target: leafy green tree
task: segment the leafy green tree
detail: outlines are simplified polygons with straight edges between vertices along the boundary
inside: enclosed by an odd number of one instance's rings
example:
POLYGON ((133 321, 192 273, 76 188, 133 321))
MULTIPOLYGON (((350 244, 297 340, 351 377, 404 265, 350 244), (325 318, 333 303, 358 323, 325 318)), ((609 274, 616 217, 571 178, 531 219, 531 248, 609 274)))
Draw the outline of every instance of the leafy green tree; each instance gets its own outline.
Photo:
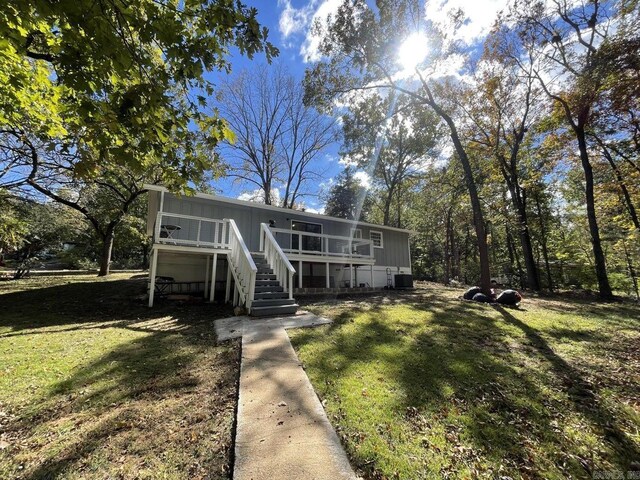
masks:
POLYGON ((325 197, 325 214, 341 218, 353 220, 359 220, 365 218, 367 213, 366 189, 354 175, 354 169, 348 165, 338 176, 335 182, 331 187, 325 197))
POLYGON ((18 211, 11 196, 0 190, 0 202, 3 207, 0 211, 0 261, 2 261, 5 255, 14 251, 20 247, 24 243, 24 238, 28 231, 28 226, 24 219, 20 216, 18 211))
POLYGON ((15 269, 14 278, 20 278, 26 274, 36 262, 43 260, 42 255, 46 253, 54 253, 61 250, 63 242, 71 240, 76 238, 83 224, 75 214, 56 202, 46 202, 42 203, 27 197, 13 196, 6 199, 7 211, 13 211, 14 222, 11 226, 13 235, 18 237, 10 253, 15 257, 15 269), (15 221, 19 222, 17 226, 15 221))
POLYGON ((418 178, 428 162, 436 156, 436 147, 440 138, 440 133, 437 128, 438 122, 431 111, 406 108, 411 103, 405 95, 390 95, 383 98, 377 93, 351 103, 349 113, 343 116, 343 126, 344 140, 342 155, 361 168, 372 172, 373 182, 382 212, 381 224, 401 227, 402 206, 410 184, 418 178), (395 219, 392 218, 394 203, 396 207, 395 219))
POLYGON ((628 10, 612 1, 596 0, 577 8, 567 2, 521 2, 512 9, 512 14, 518 23, 518 38, 520 42, 511 53, 511 57, 518 62, 522 55, 522 48, 535 61, 531 75, 554 103, 577 144, 580 162, 584 176, 584 196, 593 254, 593 260, 600 296, 605 299, 612 298, 612 290, 608 279, 606 261, 596 212, 593 162, 588 143, 588 133, 593 125, 593 113, 601 93, 605 87, 607 78, 612 69, 616 69, 616 62, 604 61, 601 54, 606 48, 610 35, 609 25, 612 19, 625 22, 627 17, 637 16, 637 6, 628 10))
POLYGON ((38 156, 42 153, 47 160, 43 162, 36 162, 25 183, 41 194, 81 214, 93 229, 100 242, 101 250, 99 258, 99 276, 108 275, 116 231, 140 198, 147 192, 144 183, 159 183, 163 169, 158 168, 150 170, 142 174, 134 174, 128 168, 109 164, 99 167, 98 175, 85 180, 74 177, 74 168, 78 152, 56 151, 45 151, 24 139, 25 144, 29 144, 33 156, 38 156))
POLYGON ((213 145, 232 136, 224 121, 216 115, 207 115, 208 96, 214 93, 214 84, 206 72, 230 70, 228 54, 232 46, 250 57, 263 51, 269 59, 278 52, 266 39, 268 32, 256 20, 257 11, 239 2, 224 0, 185 2, 142 0, 134 2, 81 0, 64 2, 1 2, 0 15, 0 80, 4 86, 0 91, 0 133, 12 133, 18 136, 30 135, 65 146, 69 135, 74 136, 74 147, 91 153, 79 156, 73 172, 76 177, 94 177, 105 164, 123 165, 138 174, 155 165, 163 167, 163 181, 172 188, 187 188, 190 182, 215 166, 214 158, 203 144, 213 145))
POLYGON ((319 51, 325 59, 306 71, 307 101, 329 108, 334 105, 335 101, 355 92, 361 95, 373 90, 406 94, 419 108, 429 109, 438 117, 447 131, 459 162, 463 168, 463 174, 469 195, 480 265, 480 287, 488 294, 491 286, 490 263, 483 209, 473 168, 460 131, 457 106, 452 100, 458 93, 456 84, 438 75, 432 75, 443 64, 450 60, 451 47, 445 40, 444 32, 438 32, 434 26, 420 21, 422 6, 417 0, 399 0, 387 2, 377 2, 374 7, 364 0, 345 0, 329 23, 319 51), (399 76, 401 70, 398 60, 398 49, 404 40, 419 31, 426 31, 430 36, 429 68, 416 68, 410 81, 399 76))

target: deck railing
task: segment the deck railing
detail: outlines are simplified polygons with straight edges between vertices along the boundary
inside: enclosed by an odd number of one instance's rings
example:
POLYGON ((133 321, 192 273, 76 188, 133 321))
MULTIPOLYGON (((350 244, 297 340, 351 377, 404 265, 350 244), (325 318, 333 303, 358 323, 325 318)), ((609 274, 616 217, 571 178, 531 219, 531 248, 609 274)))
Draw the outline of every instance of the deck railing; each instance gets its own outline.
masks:
POLYGON ((236 287, 236 291, 239 296, 239 303, 245 305, 249 313, 255 294, 255 283, 257 268, 237 226, 233 219, 225 219, 224 222, 228 224, 228 232, 230 253, 227 255, 229 263, 230 271, 233 276, 236 287))
POLYGON ((262 223, 260 233, 260 251, 264 253, 266 259, 276 275, 276 278, 288 293, 291 300, 293 297, 293 276, 296 272, 280 246, 276 240, 267 224, 262 223))
POLYGON ((229 242, 227 230, 227 223, 223 220, 163 212, 158 212, 155 225, 155 234, 154 242, 159 243, 200 247, 223 248, 229 248, 229 242))
POLYGON ((286 229, 270 228, 270 230, 283 251, 290 254, 299 254, 338 257, 344 257, 356 259, 370 259, 374 257, 373 241, 369 240, 344 236, 312 233, 286 229))

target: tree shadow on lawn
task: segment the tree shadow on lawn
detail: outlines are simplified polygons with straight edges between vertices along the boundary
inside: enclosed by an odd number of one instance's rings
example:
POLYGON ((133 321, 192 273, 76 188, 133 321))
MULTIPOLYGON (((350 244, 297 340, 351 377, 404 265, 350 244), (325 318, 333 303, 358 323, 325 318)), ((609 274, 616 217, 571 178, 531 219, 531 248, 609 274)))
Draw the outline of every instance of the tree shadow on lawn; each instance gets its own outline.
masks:
POLYGON ((36 289, 0 294, 0 311, 4 312, 0 319, 0 338, 19 335, 28 330, 28 334, 37 333, 38 328, 45 332, 122 327, 132 329, 138 328, 142 331, 165 331, 170 328, 175 331, 185 328, 190 328, 197 324, 210 323, 212 319, 233 315, 232 308, 225 304, 187 303, 173 302, 158 298, 154 307, 149 308, 143 297, 146 291, 146 279, 137 279, 84 282, 69 282, 65 284, 36 289))
POLYGON ((563 358, 554 352, 547 342, 536 330, 520 320, 503 307, 496 307, 497 311, 501 314, 505 322, 516 327, 523 332, 536 354, 543 358, 563 385, 568 397, 573 403, 575 410, 585 416, 595 431, 606 440, 613 450, 617 466, 625 471, 630 469, 633 462, 637 462, 640 457, 640 449, 621 427, 619 421, 602 403, 594 386, 584 378, 583 373, 571 365, 563 358))
MULTIPOLYGON (((0 320, 0 326, 11 328, 10 332, 0 336, 21 335, 42 335, 96 329, 95 335, 115 335, 121 328, 145 334, 115 341, 113 348, 75 368, 64 378, 45 389, 39 398, 29 399, 27 406, 11 413, 13 419, 2 427, 10 447, 0 452, 0 475, 5 470, 10 477, 29 479, 54 478, 61 475, 106 477, 137 476, 139 471, 147 471, 150 476, 173 473, 183 477, 227 478, 230 467, 231 431, 235 406, 236 384, 239 367, 239 345, 236 341, 217 348, 212 319, 229 314, 227 307, 213 310, 210 305, 185 305, 167 304, 151 309, 131 298, 144 286, 140 281, 125 280, 91 284, 68 284, 37 290, 0 295, 0 308, 9 313, 0 320), (40 311, 44 304, 47 309, 60 305, 59 311, 53 315, 40 311)), ((71 344, 64 351, 78 353, 84 346, 71 344)))
MULTIPOLYGON (((429 432, 433 424, 444 425, 446 442, 454 444, 449 465, 440 465, 439 475, 448 475, 465 464, 470 468, 478 465, 480 457, 488 458, 493 466, 505 465, 512 471, 527 476, 544 476, 544 472, 581 477, 590 475, 594 467, 584 448, 578 448, 563 436, 563 409, 572 408, 572 414, 583 415, 595 432, 603 436, 613 448, 606 460, 625 470, 638 456, 637 447, 616 424, 616 419, 600 403, 579 372, 554 353, 541 335, 503 308, 497 309, 507 324, 517 328, 534 348, 529 352, 523 352, 521 342, 510 334, 489 306, 427 296, 420 301, 406 306, 429 315, 423 324, 408 316, 399 319, 390 317, 390 310, 379 303, 345 312, 326 330, 331 340, 321 352, 314 351, 313 358, 305 359, 314 369, 319 369, 326 382, 352 374, 364 365, 379 362, 387 368, 383 374, 400 385, 403 394, 395 405, 368 406, 366 396, 362 401, 366 408, 390 407, 414 428, 416 437, 429 432), (558 389, 557 395, 549 395, 549 387, 558 389), (563 400, 566 394, 572 401, 568 404, 563 400)), ((376 458, 364 458, 360 453, 359 432, 346 432, 348 449, 358 466, 372 477, 376 477, 376 458)), ((319 333, 308 331, 296 334, 294 342, 298 347, 318 338, 319 333)), ((321 393, 331 393, 330 386, 320 386, 321 393)), ((386 439, 392 451, 397 439, 386 439)), ((431 455, 428 446, 423 454, 431 455)))

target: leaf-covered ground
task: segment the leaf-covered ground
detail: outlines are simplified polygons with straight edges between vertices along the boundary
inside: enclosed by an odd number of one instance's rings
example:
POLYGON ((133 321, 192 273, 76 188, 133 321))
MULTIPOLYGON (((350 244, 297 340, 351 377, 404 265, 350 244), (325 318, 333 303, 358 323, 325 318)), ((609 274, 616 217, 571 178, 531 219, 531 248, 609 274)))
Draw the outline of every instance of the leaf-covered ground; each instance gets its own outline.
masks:
POLYGON ((144 292, 146 275, 116 274, 107 280, 89 276, 46 277, 0 282, 0 479, 74 478, 228 478, 239 358, 239 345, 233 342, 217 347, 211 320, 230 313, 220 306, 161 304, 149 310, 138 296, 144 292))
POLYGON ((425 284, 414 293, 392 293, 371 297, 344 298, 313 303, 305 307, 336 319, 335 325, 290 332, 293 343, 355 466, 365 478, 504 478, 590 478, 601 475, 640 475, 640 308, 630 304, 600 304, 591 299, 527 298, 520 309, 501 308, 457 299, 462 291, 425 284))

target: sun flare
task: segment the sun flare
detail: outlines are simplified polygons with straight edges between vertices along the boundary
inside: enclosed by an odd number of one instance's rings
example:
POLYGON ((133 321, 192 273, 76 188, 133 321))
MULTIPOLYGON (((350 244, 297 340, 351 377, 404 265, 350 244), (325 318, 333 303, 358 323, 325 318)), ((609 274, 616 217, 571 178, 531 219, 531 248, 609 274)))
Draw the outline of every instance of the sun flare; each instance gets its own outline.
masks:
POLYGON ((426 58, 428 51, 428 44, 427 37, 422 33, 416 32, 407 37, 400 47, 398 54, 398 62, 406 70, 412 70, 422 62, 426 58))

